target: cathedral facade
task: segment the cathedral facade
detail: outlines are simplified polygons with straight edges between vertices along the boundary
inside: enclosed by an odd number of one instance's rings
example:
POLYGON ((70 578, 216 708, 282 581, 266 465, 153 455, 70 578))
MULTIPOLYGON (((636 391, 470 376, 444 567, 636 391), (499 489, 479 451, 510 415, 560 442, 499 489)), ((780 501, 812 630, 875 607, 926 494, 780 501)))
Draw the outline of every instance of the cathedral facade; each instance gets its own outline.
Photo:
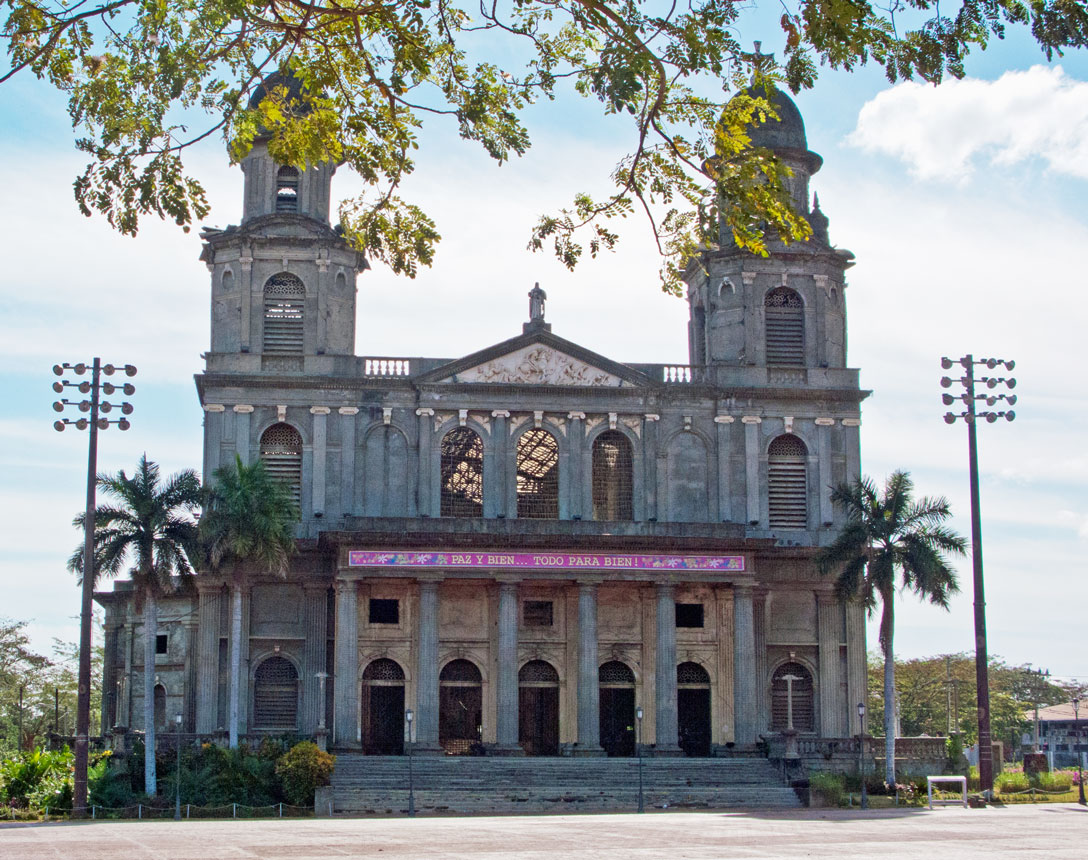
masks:
MULTIPOLYGON (((801 116, 787 95, 774 94, 779 117, 753 134, 791 166, 793 204, 813 224, 813 240, 788 246, 773 242, 766 259, 738 250, 728 235, 688 267, 689 357, 684 364, 658 365, 613 360, 551 332, 541 288, 529 291, 529 318, 515 337, 457 359, 355 355, 356 283, 368 265, 329 224, 331 165, 299 171, 276 164, 260 140, 243 163, 246 197, 240 226, 203 232, 203 258, 211 273, 211 343, 196 384, 204 413, 204 475, 231 461, 260 459, 293 490, 300 509, 299 546, 286 579, 254 574, 243 585, 241 733, 313 735, 335 749, 400 755, 408 737, 417 751, 452 754, 621 755, 730 755, 786 731, 827 739, 855 735, 866 682, 864 610, 835 599, 831 580, 818 576, 811 558, 843 525, 829 488, 859 474, 859 373, 846 365, 845 273, 853 257, 829 243, 826 217, 810 202, 809 179, 822 161, 808 150, 801 116)), ((212 736, 226 730, 229 693, 230 581, 201 573, 194 593, 162 599, 156 653, 156 721, 212 736)), ((142 728, 142 624, 128 583, 96 596, 106 610, 104 724, 142 728)))

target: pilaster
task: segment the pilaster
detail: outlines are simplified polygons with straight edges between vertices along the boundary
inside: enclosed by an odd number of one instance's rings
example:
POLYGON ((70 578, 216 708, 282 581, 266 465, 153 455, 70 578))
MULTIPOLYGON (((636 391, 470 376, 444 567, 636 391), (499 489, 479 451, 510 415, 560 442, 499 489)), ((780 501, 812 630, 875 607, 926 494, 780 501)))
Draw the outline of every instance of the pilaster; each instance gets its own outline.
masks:
POLYGON ((749 584, 734 585, 734 687, 735 741, 738 746, 747 747, 755 744, 757 738, 756 725, 756 689, 755 644, 753 610, 753 590, 749 584))
POLYGON ((656 587, 656 617, 655 740, 655 755, 679 755, 677 700, 677 656, 675 614, 675 587, 668 583, 659 583, 656 587))
POLYGON ((356 747, 360 742, 357 712, 358 690, 358 624, 357 583, 353 580, 337 580, 336 585, 336 599, 335 610, 336 624, 334 648, 334 721, 333 730, 334 744, 339 747, 356 747))

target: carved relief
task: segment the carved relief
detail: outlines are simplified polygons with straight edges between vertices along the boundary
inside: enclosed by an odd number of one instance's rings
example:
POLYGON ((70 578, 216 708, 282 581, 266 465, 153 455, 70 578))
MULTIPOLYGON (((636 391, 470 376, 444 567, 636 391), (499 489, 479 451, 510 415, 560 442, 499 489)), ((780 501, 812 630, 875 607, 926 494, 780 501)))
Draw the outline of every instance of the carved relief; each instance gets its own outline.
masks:
POLYGON ((541 384, 581 386, 619 386, 624 384, 619 377, 543 345, 533 345, 457 374, 456 381, 463 382, 541 384))
POLYGON ((509 419, 509 429, 510 435, 513 435, 520 426, 530 419, 527 415, 516 415, 509 419))
POLYGON ((605 418, 604 416, 591 416, 586 419, 585 424, 586 431, 587 433, 593 430, 597 426, 604 422, 605 418))
POLYGON ((639 418, 635 417, 625 417, 619 420, 625 426, 632 430, 636 437, 641 438, 641 422, 639 418))
POLYGON ((449 412, 436 412, 434 415, 434 420, 435 432, 439 431, 443 424, 455 417, 455 413, 449 412))
POLYGON ((554 425, 565 437, 567 433, 566 421, 563 417, 549 416, 545 419, 547 423, 554 425))

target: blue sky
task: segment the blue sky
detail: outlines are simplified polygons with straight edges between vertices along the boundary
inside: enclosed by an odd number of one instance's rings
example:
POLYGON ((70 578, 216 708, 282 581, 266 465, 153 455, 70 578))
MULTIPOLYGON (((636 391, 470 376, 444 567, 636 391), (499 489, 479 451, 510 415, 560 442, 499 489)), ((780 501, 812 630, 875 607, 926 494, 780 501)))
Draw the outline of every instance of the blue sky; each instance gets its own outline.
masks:
MULTIPOLYGON (((1088 679, 1088 657, 1077 647, 1088 604, 1084 557, 1088 544, 1088 387, 1072 349, 1085 332, 1083 253, 1088 244, 1088 62, 1082 53, 1047 63, 1029 38, 1016 34, 969 61, 967 80, 938 86, 888 84, 878 68, 847 74, 823 72, 815 90, 798 96, 811 147, 826 163, 814 180, 835 243, 858 255, 848 281, 850 360, 874 394, 863 406, 863 466, 878 481, 895 468, 909 469, 922 492, 950 497, 960 532, 969 534, 965 428, 942 423, 939 358, 969 352, 1017 359, 1017 422, 982 426, 980 440, 990 651, 1016 663, 1030 662, 1060 676, 1088 679)), ((208 284, 197 235, 148 221, 136 240, 115 235, 103 221, 82 219, 71 198, 71 183, 82 167, 61 97, 25 76, 0 87, 0 146, 7 167, 0 218, 6 258, 0 282, 5 409, 0 415, 0 615, 28 620, 37 646, 47 651, 50 637, 75 638, 78 595, 63 563, 80 538, 69 522, 82 503, 87 435, 52 431, 52 363, 92 357, 140 366, 132 431, 101 435, 100 470, 130 469, 144 450, 168 472, 200 464, 200 414, 192 379, 208 340, 208 284)), ((443 239, 434 267, 412 282, 377 268, 360 278, 356 352, 368 355, 461 355, 520 332, 528 291, 537 280, 549 293, 548 315, 556 333, 619 360, 686 362, 685 304, 658 292, 656 255, 644 224, 630 220, 617 253, 568 272, 546 255, 523 250, 536 215, 563 207, 577 190, 602 192, 624 142, 624 119, 601 120, 595 106, 567 99, 532 110, 533 147, 525 158, 498 168, 448 128, 428 130, 409 192, 436 216, 443 239)), ((905 597, 897 614, 897 650, 906 657, 972 649, 970 562, 959 564, 964 591, 948 614, 905 597)), ((240 218, 241 175, 214 140, 189 156, 206 182, 214 209, 205 223, 222 227, 240 218)), ((780 50, 778 32, 757 15, 742 23, 743 40, 763 39, 764 50, 780 50)), ((341 174, 333 190, 348 197, 357 185, 341 174)))

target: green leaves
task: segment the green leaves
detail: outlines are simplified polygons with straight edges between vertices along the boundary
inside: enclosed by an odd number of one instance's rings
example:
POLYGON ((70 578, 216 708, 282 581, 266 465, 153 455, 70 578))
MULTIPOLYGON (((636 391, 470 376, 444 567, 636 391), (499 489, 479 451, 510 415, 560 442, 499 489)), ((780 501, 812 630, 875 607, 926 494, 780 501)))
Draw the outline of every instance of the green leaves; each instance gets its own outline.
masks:
POLYGON ((1088 43, 1088 8, 1073 0, 961 0, 952 16, 930 0, 880 10, 865 0, 792 0, 782 7, 783 63, 739 48, 735 0, 695 0, 687 5, 645 4, 629 0, 519 0, 502 6, 449 0, 343 3, 336 0, 104 0, 91 5, 60 0, 8 0, 0 32, 10 62, 0 81, 25 70, 69 94, 69 114, 90 163, 73 185, 80 212, 102 214, 116 230, 134 236, 146 215, 171 220, 185 229, 209 213, 204 188, 183 164, 184 150, 210 135, 222 136, 235 162, 245 157, 257 135, 266 135, 274 158, 299 168, 325 162, 346 163, 362 177, 369 190, 341 208, 343 232, 357 249, 410 276, 433 261, 439 233, 434 222, 400 190, 415 166, 416 132, 424 121, 449 123, 499 163, 528 152, 531 137, 522 119, 527 106, 566 85, 630 126, 630 149, 612 174, 610 190, 579 194, 568 209, 542 216, 530 235, 530 248, 549 247, 567 266, 615 246, 617 234, 608 222, 637 210, 647 221, 663 256, 662 287, 679 294, 686 263, 725 234, 750 253, 766 254, 766 238, 804 242, 812 232, 785 194, 788 172, 769 151, 751 148, 747 132, 753 117, 772 116, 768 102, 742 92, 751 78, 787 84, 794 92, 815 84, 818 63, 849 70, 871 61, 880 64, 891 81, 914 77, 934 82, 963 75, 965 57, 1011 25, 1028 26, 1047 57, 1088 43), (248 102, 261 81, 277 70, 289 71, 307 85, 302 93, 271 92, 253 108, 248 102))

